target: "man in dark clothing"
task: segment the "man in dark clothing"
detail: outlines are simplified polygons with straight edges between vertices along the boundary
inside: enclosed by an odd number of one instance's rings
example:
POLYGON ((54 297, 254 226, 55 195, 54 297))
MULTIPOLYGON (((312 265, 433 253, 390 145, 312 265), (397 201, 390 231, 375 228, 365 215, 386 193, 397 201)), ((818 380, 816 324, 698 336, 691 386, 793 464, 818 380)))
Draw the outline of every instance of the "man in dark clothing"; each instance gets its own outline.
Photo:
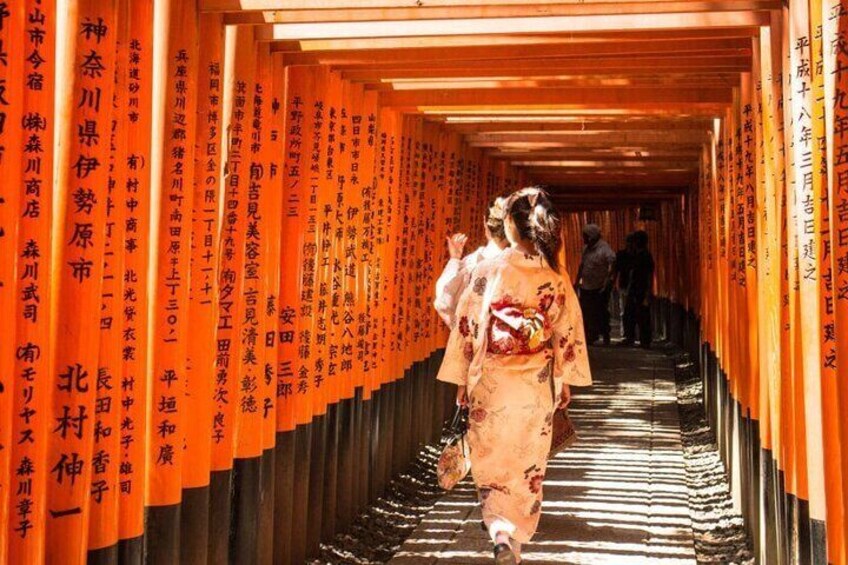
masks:
POLYGON ((652 329, 650 307, 650 303, 652 296, 654 272, 655 268, 653 257, 648 249, 648 234, 643 231, 634 232, 634 243, 635 251, 632 257, 630 277, 627 293, 627 305, 631 310, 632 316, 629 320, 630 327, 625 330, 626 335, 635 336, 635 326, 638 325, 640 345, 644 348, 650 348, 652 339, 652 329))
POLYGON ((633 329, 635 324, 628 322, 632 315, 632 308, 628 308, 627 303, 627 291, 629 284, 632 267, 632 258, 635 252, 633 240, 633 233, 627 235, 625 248, 620 250, 616 253, 616 257, 613 269, 613 280, 618 291, 619 305, 619 309, 622 320, 622 328, 625 344, 632 344, 635 338, 633 334, 627 331, 633 329))

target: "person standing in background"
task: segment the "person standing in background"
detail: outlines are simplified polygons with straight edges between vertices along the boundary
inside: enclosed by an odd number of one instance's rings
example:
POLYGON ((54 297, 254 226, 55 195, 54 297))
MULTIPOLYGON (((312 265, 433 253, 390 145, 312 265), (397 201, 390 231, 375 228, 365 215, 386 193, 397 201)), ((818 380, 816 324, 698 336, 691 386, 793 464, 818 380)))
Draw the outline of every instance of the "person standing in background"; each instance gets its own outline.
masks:
POLYGON ((638 325, 640 346, 647 349, 651 347, 652 337, 652 328, 650 304, 653 292, 653 282, 655 266, 653 258, 648 248, 648 234, 644 231, 638 231, 633 234, 635 250, 632 259, 632 268, 627 293, 627 306, 632 312, 630 333, 635 336, 635 326, 638 325))
POLYGON ((635 251, 634 238, 634 234, 631 233, 626 236, 626 243, 625 248, 617 252, 612 276, 613 280, 613 284, 617 287, 619 293, 618 298, 619 308, 622 321, 622 332, 624 339, 624 344, 628 345, 632 345, 635 339, 635 322, 633 322, 633 315, 632 308, 628 308, 627 299, 627 294, 632 268, 632 261, 635 251))
POLYGON ((592 345, 599 337, 603 337, 605 345, 610 343, 610 324, 609 301, 611 285, 611 275, 616 256, 606 241, 602 239, 600 227, 595 224, 588 224, 582 229, 584 244, 582 258, 575 284, 579 291, 579 299, 584 319, 587 342, 592 345))
POLYGON ((504 231, 504 208, 505 198, 497 197, 491 203, 484 221, 484 229, 487 243, 463 259, 462 254, 468 237, 464 234, 459 233, 447 238, 447 242, 450 259, 436 282, 436 288, 434 306, 438 314, 449 328, 453 328, 455 324, 455 313, 458 301, 463 291, 468 284, 471 272, 478 263, 486 259, 494 258, 510 245, 504 231))

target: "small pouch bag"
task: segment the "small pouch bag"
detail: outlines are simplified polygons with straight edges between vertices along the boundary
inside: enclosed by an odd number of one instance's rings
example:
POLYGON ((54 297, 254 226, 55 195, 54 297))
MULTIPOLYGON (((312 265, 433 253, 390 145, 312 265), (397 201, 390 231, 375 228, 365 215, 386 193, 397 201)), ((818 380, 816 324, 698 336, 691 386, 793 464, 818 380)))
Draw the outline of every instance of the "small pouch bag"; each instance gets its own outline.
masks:
POLYGON ((443 449, 437 464, 437 476, 439 484, 444 490, 451 490, 466 477, 470 469, 471 465, 467 443, 465 439, 468 423, 468 406, 458 406, 453 418, 446 428, 443 437, 443 449))
MULTIPOLYGON (((577 439, 577 435, 573 423, 568 414, 567 407, 563 409, 555 408, 552 417, 552 441, 548 459, 552 458, 575 443, 577 439)), ((550 361, 549 371, 551 391, 554 407, 558 404, 554 379, 554 359, 550 361)))
POLYGON ((563 451, 575 443, 577 439, 577 435, 572 421, 569 416, 567 409, 558 409, 554 411, 552 418, 552 438, 551 449, 549 453, 549 459, 563 451))

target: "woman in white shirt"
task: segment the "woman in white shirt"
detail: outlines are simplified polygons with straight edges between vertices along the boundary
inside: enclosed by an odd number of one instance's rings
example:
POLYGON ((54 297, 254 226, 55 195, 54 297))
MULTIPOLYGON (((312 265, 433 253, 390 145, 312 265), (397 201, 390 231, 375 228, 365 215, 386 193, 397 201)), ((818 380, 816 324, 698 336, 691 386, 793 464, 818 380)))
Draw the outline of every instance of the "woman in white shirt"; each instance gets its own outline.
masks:
POLYGON ((494 258, 502 252, 509 244, 504 231, 505 198, 496 197, 489 207, 484 226, 487 243, 462 259, 462 253, 468 237, 462 233, 455 234, 447 239, 450 258, 442 273, 437 281, 434 305, 437 312, 450 329, 455 326, 455 313, 460 295, 469 283, 471 273, 476 265, 481 261, 494 258))

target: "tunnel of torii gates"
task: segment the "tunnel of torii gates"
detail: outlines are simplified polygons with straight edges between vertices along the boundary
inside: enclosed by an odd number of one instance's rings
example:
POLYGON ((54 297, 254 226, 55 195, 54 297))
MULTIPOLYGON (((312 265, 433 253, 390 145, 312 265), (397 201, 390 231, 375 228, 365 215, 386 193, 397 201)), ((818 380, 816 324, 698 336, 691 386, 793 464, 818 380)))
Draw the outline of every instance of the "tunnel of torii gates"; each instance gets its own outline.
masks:
POLYGON ((688 349, 701 364, 709 417, 755 548, 763 563, 846 563, 848 488, 848 250, 848 2, 747 0, 606 2, 401 0, 0 0, 0 521, 0 563, 301 563, 374 499, 425 443, 436 441, 454 394, 433 383, 447 331, 431 308, 435 278, 446 260, 445 235, 463 230, 477 246, 488 199, 526 185, 544 184, 562 209, 568 272, 576 273, 582 224, 596 220, 615 249, 631 229, 646 228, 657 263, 655 317, 662 335, 688 349))

